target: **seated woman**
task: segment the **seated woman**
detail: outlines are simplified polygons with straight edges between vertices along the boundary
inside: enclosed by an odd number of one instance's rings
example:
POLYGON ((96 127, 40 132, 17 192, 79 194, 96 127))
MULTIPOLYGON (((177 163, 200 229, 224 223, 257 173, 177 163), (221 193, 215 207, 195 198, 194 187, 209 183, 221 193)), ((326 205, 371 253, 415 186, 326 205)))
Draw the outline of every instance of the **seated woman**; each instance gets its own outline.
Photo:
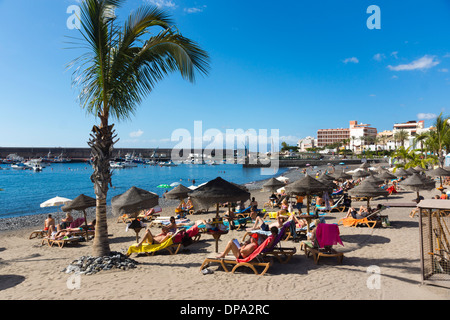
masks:
POLYGON ((162 227, 162 232, 159 234, 155 236, 152 234, 149 228, 147 228, 144 236, 140 242, 139 241, 138 246, 140 246, 145 242, 147 242, 151 244, 162 243, 164 242, 172 236, 177 230, 177 226, 175 221, 175 217, 171 216, 173 217, 170 217, 170 224, 167 226, 162 227))
POLYGON ((191 211, 194 207, 190 197, 188 197, 188 201, 187 201, 185 206, 185 210, 189 212, 190 209, 191 211))
POLYGON ((66 217, 61 219, 61 223, 57 225, 57 231, 59 231, 68 228, 73 220, 74 220, 72 214, 71 216, 70 212, 67 212, 66 215, 66 217))
POLYGON ((283 201, 282 201, 280 210, 277 213, 276 218, 283 216, 281 215, 285 215, 287 214, 289 205, 287 199, 285 199, 287 198, 283 199, 283 201))
POLYGON ((236 259, 243 259, 249 256, 258 246, 258 236, 257 234, 253 234, 250 238, 250 242, 249 243, 239 244, 237 240, 235 239, 229 241, 225 249, 217 258, 221 259, 225 257, 231 250, 236 259))

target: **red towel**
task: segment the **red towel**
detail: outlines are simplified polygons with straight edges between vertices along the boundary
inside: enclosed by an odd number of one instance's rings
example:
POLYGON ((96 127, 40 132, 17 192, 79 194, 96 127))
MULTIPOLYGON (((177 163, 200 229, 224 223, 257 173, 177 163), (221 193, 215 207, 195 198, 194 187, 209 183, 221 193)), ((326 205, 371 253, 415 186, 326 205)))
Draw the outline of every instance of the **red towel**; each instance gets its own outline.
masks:
POLYGON ((241 259, 236 259, 236 261, 240 263, 243 262, 248 262, 254 259, 257 255, 261 253, 261 252, 268 244, 271 240, 271 239, 269 236, 265 241, 260 244, 248 257, 241 259))
POLYGON ((325 246, 332 246, 337 244, 338 243, 344 246, 342 242, 339 234, 340 234, 338 225, 334 224, 331 224, 319 223, 316 230, 316 238, 320 248, 322 248, 325 246))

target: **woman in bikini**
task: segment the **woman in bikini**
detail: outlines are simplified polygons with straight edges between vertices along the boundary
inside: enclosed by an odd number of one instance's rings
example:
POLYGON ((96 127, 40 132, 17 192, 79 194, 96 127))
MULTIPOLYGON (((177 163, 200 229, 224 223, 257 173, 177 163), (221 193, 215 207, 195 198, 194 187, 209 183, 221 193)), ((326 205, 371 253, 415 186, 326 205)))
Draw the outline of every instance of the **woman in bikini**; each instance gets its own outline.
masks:
POLYGON ((173 217, 170 217, 170 224, 167 226, 162 227, 162 232, 159 234, 155 236, 152 234, 149 228, 147 228, 144 236, 141 241, 137 245, 140 246, 145 242, 147 242, 151 244, 159 244, 164 242, 168 239, 174 234, 175 234, 177 230, 177 226, 175 221, 175 217, 171 216, 173 217))

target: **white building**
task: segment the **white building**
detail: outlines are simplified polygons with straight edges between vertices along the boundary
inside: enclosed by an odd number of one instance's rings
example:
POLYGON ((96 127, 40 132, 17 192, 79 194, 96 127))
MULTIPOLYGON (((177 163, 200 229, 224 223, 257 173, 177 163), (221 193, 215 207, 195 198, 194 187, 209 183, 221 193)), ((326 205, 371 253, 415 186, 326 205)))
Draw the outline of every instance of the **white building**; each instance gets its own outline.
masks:
POLYGON ((350 121, 349 131, 350 141, 350 149, 355 151, 357 153, 361 153, 365 149, 373 147, 374 149, 374 141, 377 135, 377 129, 372 127, 368 124, 359 123, 356 121, 350 121), (367 139, 372 138, 372 141, 367 139))
MULTIPOLYGON (((404 142, 404 147, 407 148, 412 146, 412 148, 418 148, 421 146, 414 145, 414 140, 416 136, 417 135, 428 131, 433 127, 425 128, 424 125, 424 121, 422 120, 420 121, 409 121, 405 123, 398 123, 394 124, 393 129, 393 135, 395 138, 395 134, 401 130, 408 132, 408 137, 404 142)), ((396 142, 398 146, 402 144, 399 142, 394 141, 394 145, 396 142)))
POLYGON ((300 152, 304 152, 307 151, 308 148, 312 148, 316 146, 317 146, 317 139, 313 138, 315 137, 308 136, 308 137, 298 140, 297 144, 297 148, 298 146, 300 152))

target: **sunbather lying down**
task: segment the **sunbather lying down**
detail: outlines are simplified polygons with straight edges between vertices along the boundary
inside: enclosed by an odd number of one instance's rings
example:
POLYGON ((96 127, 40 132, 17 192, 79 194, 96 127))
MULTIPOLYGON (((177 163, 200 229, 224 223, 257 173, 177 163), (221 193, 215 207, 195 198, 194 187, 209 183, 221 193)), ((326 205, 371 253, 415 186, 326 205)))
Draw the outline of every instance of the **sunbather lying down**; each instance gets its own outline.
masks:
POLYGON ((69 237, 81 231, 91 230, 95 230, 96 220, 94 219, 91 224, 85 225, 79 226, 81 227, 63 229, 58 231, 50 230, 51 234, 48 238, 52 239, 53 240, 60 240, 64 238, 65 237, 69 237))

